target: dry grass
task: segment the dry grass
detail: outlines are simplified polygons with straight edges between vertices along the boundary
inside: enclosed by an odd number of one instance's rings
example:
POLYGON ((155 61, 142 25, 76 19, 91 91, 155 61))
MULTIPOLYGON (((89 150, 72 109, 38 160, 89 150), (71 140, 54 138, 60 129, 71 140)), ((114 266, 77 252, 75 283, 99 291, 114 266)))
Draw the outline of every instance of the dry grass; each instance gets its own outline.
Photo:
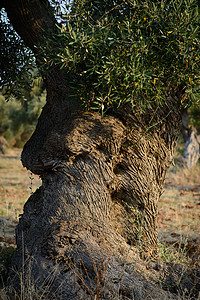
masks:
POLYGON ((161 198, 159 204, 159 225, 161 233, 166 232, 171 233, 176 232, 177 234, 194 235, 199 235, 200 229, 200 223, 199 225, 200 217, 200 204, 199 193, 195 192, 194 194, 192 190, 177 189, 173 188, 174 189, 167 189, 164 194, 161 198))
POLYGON ((14 238, 14 229, 18 221, 20 215, 23 211, 23 207, 32 192, 34 192, 41 182, 38 176, 33 175, 24 168, 23 168, 20 160, 21 150, 19 149, 8 149, 5 155, 0 155, 0 218, 1 222, 0 233, 0 243, 6 238, 14 238))
POLYGON ((166 183, 167 185, 171 184, 171 185, 190 186, 196 186, 194 185, 200 186, 200 161, 196 166, 190 169, 186 168, 180 168, 178 164, 170 168, 166 179, 166 183))
MULTIPOLYGON (((191 170, 186 170, 175 168, 171 169, 167 176, 165 193, 162 196, 159 203, 159 214, 158 219, 161 256, 163 260, 168 262, 185 265, 189 269, 200 267, 200 237, 199 235, 200 229, 200 169, 198 165, 197 167, 191 170)), ((0 220, 1 224, 0 229, 0 268, 6 272, 5 266, 9 263, 10 256, 15 247, 14 232, 15 227, 22 212, 24 203, 40 184, 40 180, 37 176, 33 176, 22 167, 20 160, 20 149, 15 149, 7 151, 6 155, 0 155, 0 220)), ((53 295, 49 295, 45 287, 43 290, 37 291, 31 281, 27 279, 28 281, 21 284, 24 288, 20 295, 16 295, 16 298, 10 298, 4 288, 0 293, 0 299, 49 299, 55 299, 53 295)), ((97 276, 99 276, 98 291, 100 298, 101 294, 101 282, 105 275, 105 269, 103 275, 98 273, 98 266, 96 266, 97 276)), ((183 290, 179 299, 193 299, 183 290)), ((90 290, 91 296, 95 296, 95 292, 90 290)), ((24 274, 19 274, 22 279, 24 274)), ((80 279, 82 275, 79 274, 80 279)))
MULTIPOLYGON (((176 233, 176 234, 188 236, 199 236, 200 228, 200 168, 199 165, 197 167, 191 170, 174 168, 169 171, 166 181, 165 191, 159 202, 159 214, 158 219, 159 225, 159 229, 161 240, 165 239, 166 234, 176 233)), ((0 155, 0 218, 3 219, 3 225, 1 226, 0 237, 0 242, 4 236, 8 237, 12 237, 14 233, 14 227, 16 226, 19 216, 22 212, 24 203, 26 202, 30 195, 41 183, 40 179, 23 168, 21 164, 20 157, 21 149, 9 149, 6 155, 0 155)))
POLYGON ((159 213, 158 217, 159 229, 159 236, 161 244, 162 255, 165 261, 185 264, 192 267, 196 266, 200 267, 200 168, 198 164, 194 169, 181 169, 175 168, 171 169, 167 176, 165 191, 159 202, 159 213))

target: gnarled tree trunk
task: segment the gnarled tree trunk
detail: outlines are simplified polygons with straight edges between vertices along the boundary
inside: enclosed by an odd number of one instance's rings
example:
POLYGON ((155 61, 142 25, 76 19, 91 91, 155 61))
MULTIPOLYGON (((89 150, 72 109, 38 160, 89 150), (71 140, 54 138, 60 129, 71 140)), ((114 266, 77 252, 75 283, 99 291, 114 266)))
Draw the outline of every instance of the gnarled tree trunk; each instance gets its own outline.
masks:
MULTIPOLYGON (((160 120, 160 124, 148 131, 144 131, 146 115, 142 117, 130 107, 123 107, 117 112, 102 118, 98 113, 83 112, 78 113, 67 120, 63 119, 59 124, 52 128, 38 149, 39 132, 42 128, 38 125, 35 133, 25 147, 22 154, 22 163, 42 178, 42 186, 30 198, 25 205, 24 211, 16 231, 16 237, 18 249, 13 264, 19 271, 24 269, 26 274, 31 271, 31 277, 40 287, 51 273, 56 279, 52 285, 52 291, 66 299, 72 299, 88 297, 100 293, 104 294, 105 299, 109 299, 111 291, 117 293, 119 285, 112 286, 116 273, 123 271, 119 261, 134 264, 137 259, 137 251, 143 257, 158 257, 157 212, 157 203, 162 192, 165 176, 172 160, 173 152, 180 125, 180 114, 174 107, 173 99, 169 99, 167 107, 171 104, 171 110, 165 119, 164 114, 164 107, 158 113, 160 120), (107 279, 102 288, 103 277, 106 273, 107 279)), ((124 272, 123 279, 119 279, 122 293, 128 289, 127 282, 131 282, 128 292, 131 296, 132 287, 137 287, 137 282, 134 272, 130 274, 124 272)), ((141 285, 142 278, 138 281, 141 285)))
MULTIPOLYGON (((100 114, 81 111, 79 103, 68 101, 67 81, 62 72, 53 66, 45 78, 47 90, 47 103, 39 119, 36 130, 24 148, 22 155, 22 163, 28 169, 42 177, 42 185, 29 199, 25 205, 24 211, 16 230, 17 251, 13 260, 13 266, 18 272, 22 271, 33 280, 37 288, 51 283, 51 291, 55 293, 57 299, 75 299, 98 295, 108 299, 118 294, 120 288, 122 294, 128 297, 139 295, 137 299, 148 297, 147 282, 136 274, 134 268, 130 273, 122 267, 122 263, 136 263, 138 250, 141 257, 158 257, 157 212, 157 204, 162 191, 166 173, 172 161, 173 153, 181 123, 181 115, 175 93, 168 95, 165 103, 159 108, 141 114, 139 109, 134 109, 126 105, 102 118, 100 114)), ((29 1, 17 1, 17 7, 9 0, 5 5, 12 23, 16 25, 15 17, 20 15, 16 28, 29 46, 34 50, 35 39, 41 29, 50 26, 49 15, 45 13, 36 24, 32 21, 37 19, 37 4, 41 14, 44 7, 45 1, 36 0, 31 10, 31 18, 28 22, 25 17, 30 8, 29 1), (22 30, 26 25, 26 33, 22 30)), ((150 284, 152 297, 159 300, 163 293, 150 284)))

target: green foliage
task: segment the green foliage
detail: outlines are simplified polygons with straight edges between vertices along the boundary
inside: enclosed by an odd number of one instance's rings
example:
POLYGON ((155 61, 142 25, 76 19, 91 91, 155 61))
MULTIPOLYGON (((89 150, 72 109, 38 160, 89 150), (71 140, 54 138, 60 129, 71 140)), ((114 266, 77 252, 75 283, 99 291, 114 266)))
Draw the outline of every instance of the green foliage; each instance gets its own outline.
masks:
POLYGON ((14 97, 14 98, 21 99, 23 95, 22 90, 31 90, 32 78, 36 75, 36 71, 34 75, 35 65, 35 59, 32 52, 26 47, 21 39, 18 35, 13 29, 7 18, 5 11, 2 9, 0 12, 0 68, 0 76, 1 82, 0 87, 7 100, 14 97))
POLYGON ((1 92, 0 94, 0 130, 5 138, 14 145, 18 147, 22 147, 27 140, 29 139, 35 128, 37 121, 45 102, 46 94, 41 81, 35 80, 32 85, 32 88, 29 90, 20 90, 22 97, 19 99, 22 101, 14 101, 17 99, 12 99, 7 103, 5 98, 1 92))
POLYGON ((179 243, 175 243, 170 245, 168 245, 165 243, 160 243, 159 245, 160 253, 161 257, 164 262, 171 262, 175 264, 180 264, 187 265, 188 262, 189 264, 189 260, 187 246, 187 241, 182 242, 181 240, 179 243))
POLYGON ((113 106, 119 107, 123 103, 130 102, 133 106, 140 102, 141 109, 147 106, 151 107, 153 103, 163 103, 171 89, 178 93, 186 94, 185 98, 180 99, 185 107, 199 98, 200 53, 199 30, 199 4, 198 0, 143 1, 139 0, 131 1, 105 1, 78 0, 73 2, 70 13, 66 10, 65 22, 59 28, 61 33, 47 40, 45 45, 41 49, 45 56, 45 68, 49 68, 54 63, 59 64, 61 68, 65 69, 67 77, 71 87, 71 97, 77 97, 81 99, 85 108, 104 111, 113 106))
POLYGON ((195 103, 191 106, 191 107, 188 112, 189 118, 189 123, 197 129, 199 135, 200 131, 200 107, 199 102, 195 103))

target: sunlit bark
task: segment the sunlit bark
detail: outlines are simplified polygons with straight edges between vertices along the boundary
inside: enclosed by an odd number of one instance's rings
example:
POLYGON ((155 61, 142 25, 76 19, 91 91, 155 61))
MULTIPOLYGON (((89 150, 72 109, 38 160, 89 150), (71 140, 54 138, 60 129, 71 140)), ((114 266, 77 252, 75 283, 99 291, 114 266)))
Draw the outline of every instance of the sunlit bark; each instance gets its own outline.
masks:
MULTIPOLYGON (((33 260, 32 273, 33 278, 39 283, 43 282, 53 267, 59 265, 60 271, 57 275, 57 280, 54 285, 54 291, 58 288, 59 282, 65 280, 63 295, 69 299, 75 299, 77 285, 69 280, 75 280, 77 273, 77 268, 84 264, 85 276, 95 273, 95 263, 103 268, 103 262, 113 257, 133 262, 137 257, 138 250, 141 257, 147 258, 151 257, 158 258, 157 205, 162 191, 166 173, 172 161, 173 153, 180 127, 181 115, 178 104, 178 100, 175 92, 166 96, 166 103, 141 115, 139 108, 134 109, 126 105, 115 111, 111 111, 103 119, 99 113, 81 112, 79 103, 69 101, 67 81, 62 72, 53 66, 44 77, 47 90, 47 103, 39 119, 35 132, 24 148, 22 155, 22 161, 24 166, 33 172, 40 175, 42 179, 42 186, 35 194, 30 197, 25 206, 23 215, 17 228, 16 235, 18 249, 12 264, 19 270, 23 267, 20 257, 24 256, 25 261, 33 260)), ((40 43, 44 34, 48 34, 49 29, 55 30, 55 20, 45 1, 10 1, 4 4, 9 17, 15 29, 35 54, 38 62, 43 59, 35 48, 36 44, 40 43)), ((95 285, 95 276, 91 276, 90 283, 95 285)), ((115 263, 111 263, 111 270, 115 268, 115 263)), ((28 273, 28 265, 25 268, 28 273)))

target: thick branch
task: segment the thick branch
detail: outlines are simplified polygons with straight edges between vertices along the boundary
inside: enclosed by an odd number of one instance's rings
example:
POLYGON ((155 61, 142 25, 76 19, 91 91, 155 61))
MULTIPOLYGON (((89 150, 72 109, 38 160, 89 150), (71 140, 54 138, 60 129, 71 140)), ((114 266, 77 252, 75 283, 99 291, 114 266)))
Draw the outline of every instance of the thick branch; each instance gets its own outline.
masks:
MULTIPOLYGON (((39 119, 35 132, 25 147, 22 156, 23 165, 30 169, 34 169, 33 165, 39 164, 40 149, 42 149, 49 134, 55 129, 60 127, 64 120, 68 119, 80 109, 79 99, 70 102, 69 97, 68 81, 64 70, 60 70, 59 66, 52 65, 52 67, 44 72, 43 77, 46 86, 47 94, 47 103, 39 119)), ((48 39, 51 35, 57 31, 56 22, 53 10, 47 0, 3 0, 1 2, 5 8, 9 18, 13 26, 16 31, 24 41, 26 45, 34 52, 38 65, 43 61, 43 54, 38 50, 37 46, 42 45, 44 38, 48 39)))
POLYGON ((31 49, 36 56, 38 55, 37 45, 40 45, 43 39, 50 31, 53 32, 56 30, 56 21, 52 9, 49 4, 48 0, 34 0, 30 1, 26 0, 7 0, 3 1, 3 5, 11 22, 13 26, 16 31, 24 41, 27 46, 31 49))

